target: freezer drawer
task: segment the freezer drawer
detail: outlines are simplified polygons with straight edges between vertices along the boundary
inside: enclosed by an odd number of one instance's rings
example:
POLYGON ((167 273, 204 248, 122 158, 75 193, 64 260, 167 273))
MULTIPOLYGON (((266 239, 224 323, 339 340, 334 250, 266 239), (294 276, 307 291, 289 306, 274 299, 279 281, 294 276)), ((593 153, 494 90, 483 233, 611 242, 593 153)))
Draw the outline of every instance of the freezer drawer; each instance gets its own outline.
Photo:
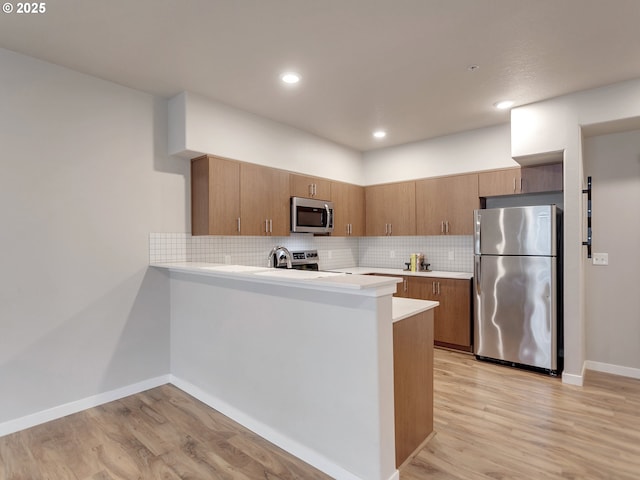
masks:
POLYGON ((553 371, 557 370, 557 330, 556 257, 487 256, 475 256, 474 289, 475 298, 474 307, 474 353, 478 356, 542 368, 553 371))

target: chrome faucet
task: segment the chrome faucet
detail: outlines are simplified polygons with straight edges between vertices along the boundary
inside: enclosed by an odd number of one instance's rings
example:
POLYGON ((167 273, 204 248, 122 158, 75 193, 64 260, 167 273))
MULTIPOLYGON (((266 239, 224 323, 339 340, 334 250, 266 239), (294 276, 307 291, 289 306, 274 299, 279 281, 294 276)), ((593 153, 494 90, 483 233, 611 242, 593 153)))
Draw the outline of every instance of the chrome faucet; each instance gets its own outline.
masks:
POLYGON ((274 246, 271 250, 268 256, 268 267, 273 268, 277 267, 277 265, 283 256, 287 263, 287 268, 290 269, 292 268, 291 255, 290 251, 286 247, 282 246, 274 246), (274 262, 274 257, 277 257, 278 262, 274 262))

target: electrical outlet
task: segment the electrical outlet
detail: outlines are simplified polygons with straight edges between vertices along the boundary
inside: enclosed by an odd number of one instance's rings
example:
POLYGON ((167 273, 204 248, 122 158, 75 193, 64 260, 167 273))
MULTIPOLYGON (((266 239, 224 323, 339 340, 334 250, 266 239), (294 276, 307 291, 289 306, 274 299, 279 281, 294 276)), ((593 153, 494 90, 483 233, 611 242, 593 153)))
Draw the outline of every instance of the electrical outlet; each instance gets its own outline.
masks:
POLYGON ((225 255, 224 259, 224 263, 227 264, 231 264, 231 255, 225 255))
POLYGON ((594 253, 592 256, 592 264, 595 265, 603 266, 608 265, 608 253, 594 253))
POLYGON ((332 259, 332 250, 328 250, 327 253, 327 259, 332 259))
POLYGON ((448 260, 452 261, 456 259, 455 258, 454 250, 449 250, 448 253, 448 260))
POLYGON ((395 258, 395 252, 394 250, 390 250, 390 258, 395 258))

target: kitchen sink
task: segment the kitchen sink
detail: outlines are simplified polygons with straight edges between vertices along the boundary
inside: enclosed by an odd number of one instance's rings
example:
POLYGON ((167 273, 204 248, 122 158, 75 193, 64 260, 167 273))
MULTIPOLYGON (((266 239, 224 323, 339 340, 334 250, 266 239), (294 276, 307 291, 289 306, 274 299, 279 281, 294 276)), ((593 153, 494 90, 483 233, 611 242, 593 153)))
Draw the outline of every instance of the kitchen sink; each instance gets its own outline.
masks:
POLYGON ((215 271, 223 272, 242 273, 251 273, 255 272, 264 271, 266 267, 261 267, 241 265, 217 265, 215 266, 211 266, 201 267, 204 269, 215 271))
POLYGON ((329 272, 309 270, 285 269, 270 269, 254 273, 255 275, 275 277, 275 278, 298 279, 315 279, 336 276, 345 275, 344 273, 336 272, 329 272))

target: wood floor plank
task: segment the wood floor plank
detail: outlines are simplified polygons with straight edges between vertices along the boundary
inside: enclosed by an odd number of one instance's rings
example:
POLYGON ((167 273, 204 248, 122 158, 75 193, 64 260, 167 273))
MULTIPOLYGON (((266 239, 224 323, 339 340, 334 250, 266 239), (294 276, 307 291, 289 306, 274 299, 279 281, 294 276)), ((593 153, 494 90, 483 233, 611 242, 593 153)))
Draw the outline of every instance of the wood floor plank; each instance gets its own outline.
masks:
MULTIPOLYGON (((434 360, 434 437, 400 473, 400 480, 508 480, 512 479, 579 480, 637 480, 640 476, 640 381, 596 372, 587 372, 584 387, 565 385, 559 379, 475 360, 473 356, 437 349, 434 360)), ((171 385, 157 388, 0 438, 0 480, 180 480, 195 479, 244 480, 326 480, 330 478, 171 385)))
POLYGON ((584 387, 565 385, 559 379, 531 372, 478 361, 472 356, 444 350, 436 350, 434 377, 434 419, 435 437, 401 472, 401 480, 436 479, 451 480, 526 479, 595 479, 628 480, 640 478, 640 381, 596 372, 587 372, 584 387))

